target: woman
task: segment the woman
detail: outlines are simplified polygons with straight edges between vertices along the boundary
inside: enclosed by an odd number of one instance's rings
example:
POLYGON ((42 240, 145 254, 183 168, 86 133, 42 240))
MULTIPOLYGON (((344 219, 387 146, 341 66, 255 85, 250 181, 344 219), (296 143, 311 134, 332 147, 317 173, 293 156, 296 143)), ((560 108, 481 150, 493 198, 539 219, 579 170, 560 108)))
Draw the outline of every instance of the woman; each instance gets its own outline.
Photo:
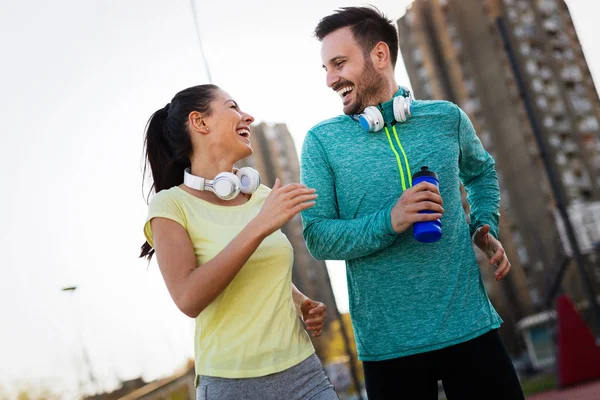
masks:
POLYGON ((182 90, 163 108, 155 112, 150 119, 146 131, 146 155, 152 174, 156 195, 152 198, 144 231, 147 239, 140 256, 150 259, 155 250, 159 267, 170 294, 179 310, 196 320, 195 357, 199 399, 338 399, 324 372, 298 316, 302 317, 308 330, 315 336, 320 336, 326 312, 326 306, 305 297, 291 282, 293 249, 280 228, 299 212, 314 205, 316 191, 300 184, 281 185, 278 179, 271 190, 261 184, 256 171, 250 169, 234 170, 234 164, 252 154, 249 126, 255 119, 243 111, 229 95, 215 85, 201 85, 182 90))

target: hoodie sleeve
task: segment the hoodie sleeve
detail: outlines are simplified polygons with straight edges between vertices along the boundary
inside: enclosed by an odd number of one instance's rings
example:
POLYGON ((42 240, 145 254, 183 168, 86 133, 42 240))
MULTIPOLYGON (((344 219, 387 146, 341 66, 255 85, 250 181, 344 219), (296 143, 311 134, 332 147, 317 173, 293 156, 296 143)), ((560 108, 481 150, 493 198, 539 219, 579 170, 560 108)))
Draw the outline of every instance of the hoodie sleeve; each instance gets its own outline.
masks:
POLYGON ((304 140, 301 157, 301 179, 303 184, 316 189, 317 196, 316 205, 302 212, 303 234, 309 251, 315 259, 348 260, 369 255, 388 246, 396 239, 397 235, 392 228, 391 215, 392 205, 370 215, 354 219, 340 219, 335 186, 335 174, 332 169, 323 146, 315 134, 310 130, 304 140))
POLYGON ((459 163, 460 173, 460 178, 467 192, 467 200, 471 206, 470 221, 470 229, 471 237, 477 229, 485 224, 490 225, 490 233, 498 240, 499 206, 500 194, 494 159, 484 148, 475 131, 473 125, 464 111, 457 107, 458 113, 458 137, 460 149, 459 163))

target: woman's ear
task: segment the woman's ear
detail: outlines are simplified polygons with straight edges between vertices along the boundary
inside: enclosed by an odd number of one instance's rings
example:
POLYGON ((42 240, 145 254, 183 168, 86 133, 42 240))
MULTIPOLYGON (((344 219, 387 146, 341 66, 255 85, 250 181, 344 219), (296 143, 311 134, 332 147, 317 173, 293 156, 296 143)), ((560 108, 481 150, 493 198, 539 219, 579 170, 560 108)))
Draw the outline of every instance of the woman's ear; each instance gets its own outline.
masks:
POLYGON ((189 124, 192 131, 200 133, 205 134, 209 132, 209 128, 206 119, 200 112, 194 111, 189 114, 188 119, 189 124))

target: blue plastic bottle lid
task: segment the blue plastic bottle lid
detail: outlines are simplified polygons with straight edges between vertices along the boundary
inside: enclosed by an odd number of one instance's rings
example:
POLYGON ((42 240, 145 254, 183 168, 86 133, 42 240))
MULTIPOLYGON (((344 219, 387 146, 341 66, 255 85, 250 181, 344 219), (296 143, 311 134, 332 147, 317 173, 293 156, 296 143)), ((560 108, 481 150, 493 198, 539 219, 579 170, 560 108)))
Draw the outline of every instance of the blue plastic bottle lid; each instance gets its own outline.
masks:
POLYGON ((431 177, 439 181, 438 176, 435 172, 429 170, 427 166, 423 166, 422 168, 421 166, 421 171, 416 172, 413 176, 412 179, 414 180, 421 177, 431 177))

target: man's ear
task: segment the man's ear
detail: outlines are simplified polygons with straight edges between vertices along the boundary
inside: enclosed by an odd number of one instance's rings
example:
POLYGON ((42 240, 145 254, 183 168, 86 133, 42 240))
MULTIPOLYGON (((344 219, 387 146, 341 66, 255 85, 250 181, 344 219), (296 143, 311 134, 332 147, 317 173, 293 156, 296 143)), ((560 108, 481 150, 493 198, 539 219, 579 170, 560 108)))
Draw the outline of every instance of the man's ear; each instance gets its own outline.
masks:
POLYGON ((371 58, 372 62, 376 69, 382 70, 391 65, 391 59, 390 50, 388 46, 384 41, 379 41, 375 46, 371 52, 371 58))

